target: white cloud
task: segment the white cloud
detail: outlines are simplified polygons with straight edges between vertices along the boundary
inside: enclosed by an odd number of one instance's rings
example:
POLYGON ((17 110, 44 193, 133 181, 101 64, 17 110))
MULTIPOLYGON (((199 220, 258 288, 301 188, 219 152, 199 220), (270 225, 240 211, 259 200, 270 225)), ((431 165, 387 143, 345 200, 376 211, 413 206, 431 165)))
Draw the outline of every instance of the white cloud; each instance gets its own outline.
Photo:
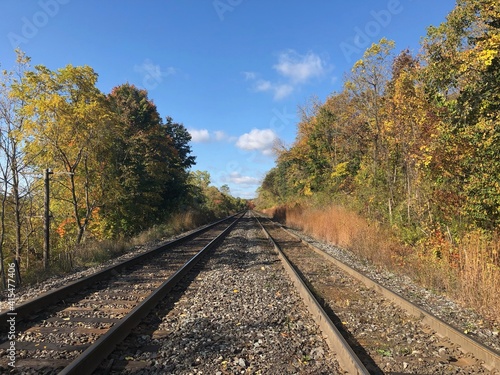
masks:
POLYGON ((244 150, 257 150, 261 151, 265 155, 272 155, 273 150, 273 146, 278 136, 270 129, 265 129, 261 130, 257 129, 253 129, 250 133, 246 133, 240 136, 236 143, 237 147, 244 150))
POLYGON ((213 139, 214 137, 216 141, 220 141, 229 140, 231 139, 225 132, 221 131, 217 131, 213 132, 213 139))
POLYGON ((273 93, 274 99, 279 100, 284 98, 292 93, 294 89, 293 85, 285 84, 275 84, 268 81, 263 80, 259 80, 255 86, 255 90, 259 92, 264 92, 269 91, 273 93))
POLYGON ((195 143, 203 143, 225 141, 233 141, 236 139, 233 137, 231 137, 222 131, 214 131, 212 132, 206 129, 188 129, 188 131, 191 135, 192 139, 190 140, 195 143))
POLYGON ((262 80, 260 80, 256 82, 255 89, 258 91, 267 91, 272 90, 272 86, 273 86, 270 81, 262 80))
POLYGON ((286 84, 280 84, 273 87, 274 91, 274 97, 277 101, 278 100, 282 99, 289 95, 294 91, 294 87, 292 85, 286 84))
POLYGON ((279 54, 277 64, 273 65, 274 70, 279 74, 281 80, 272 81, 258 78, 258 74, 254 72, 244 72, 246 80, 253 81, 253 89, 257 92, 271 92, 275 100, 279 100, 285 98, 290 95, 302 85, 306 84, 315 78, 319 79, 326 75, 332 68, 326 61, 318 55, 312 52, 302 55, 293 50, 289 50, 279 54))
POLYGON ((225 178, 226 181, 229 182, 239 185, 259 185, 260 183, 260 179, 258 178, 253 177, 249 176, 242 176, 240 173, 236 172, 231 172, 230 175, 225 178))
POLYGON ((188 132, 190 133, 191 137, 191 141, 197 143, 202 143, 209 142, 210 140, 210 135, 207 129, 202 129, 198 130, 194 129, 189 129, 188 132))
POLYGON ((327 72, 326 63, 321 58, 321 57, 311 52, 303 56, 292 50, 279 54, 279 63, 272 67, 285 77, 289 78, 292 83, 304 83, 315 77, 321 77, 327 72))

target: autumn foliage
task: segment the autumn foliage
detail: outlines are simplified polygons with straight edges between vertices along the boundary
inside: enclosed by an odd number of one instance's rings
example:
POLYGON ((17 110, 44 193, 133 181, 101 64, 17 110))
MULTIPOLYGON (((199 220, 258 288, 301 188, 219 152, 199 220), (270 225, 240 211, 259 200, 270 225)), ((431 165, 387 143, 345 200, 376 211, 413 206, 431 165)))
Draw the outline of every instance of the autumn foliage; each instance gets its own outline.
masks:
POLYGON ((195 224, 242 208, 245 203, 230 196, 228 188, 224 193, 214 187, 198 188, 192 181, 189 169, 196 163, 189 144, 191 137, 186 128, 168 116, 163 119, 146 91, 127 83, 114 88, 109 94, 102 93, 96 86, 98 75, 90 66, 69 66, 53 71, 42 65, 31 68, 29 59, 22 51, 17 51, 17 66, 11 71, 3 71, 0 77, 0 183, 1 190, 0 221, 0 274, 5 282, 5 275, 2 271, 6 261, 18 260, 23 273, 29 270, 36 272, 40 264, 44 242, 44 223, 45 189, 43 175, 44 170, 50 170, 50 255, 56 265, 58 259, 66 259, 71 269, 74 263, 74 251, 84 243, 130 237, 168 222, 178 222, 177 227, 186 229, 185 220, 190 219, 195 224))
POLYGON ((422 40, 422 53, 416 56, 406 49, 396 54, 394 42, 384 39, 368 48, 346 77, 342 91, 334 93, 323 103, 314 102, 302 112, 295 143, 290 147, 279 152, 276 165, 266 176, 260 189, 258 204, 260 208, 287 205, 287 222, 293 218, 290 208, 298 203, 304 207, 296 224, 313 231, 325 239, 353 249, 358 246, 358 253, 367 258, 382 257, 385 265, 410 264, 409 268, 422 271, 413 275, 434 288, 443 290, 477 306, 500 306, 497 293, 490 293, 500 289, 500 265, 497 245, 500 223, 500 4, 493 0, 460 0, 442 25, 428 28, 427 36, 422 40), (362 250, 354 241, 369 234, 354 228, 380 228, 383 246, 372 245, 373 251, 362 250), (386 238, 394 238, 394 244, 385 244, 386 238))

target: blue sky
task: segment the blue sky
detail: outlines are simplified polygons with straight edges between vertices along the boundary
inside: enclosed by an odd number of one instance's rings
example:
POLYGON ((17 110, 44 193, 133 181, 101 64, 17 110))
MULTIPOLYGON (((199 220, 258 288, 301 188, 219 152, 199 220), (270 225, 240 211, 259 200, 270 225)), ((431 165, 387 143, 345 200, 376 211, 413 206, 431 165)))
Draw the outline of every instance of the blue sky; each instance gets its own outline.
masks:
POLYGON ((323 101, 334 92, 341 90, 344 77, 369 45, 383 37, 396 41, 396 51, 408 48, 417 54, 427 26, 440 24, 455 4, 455 0, 316 0, 312 1, 298 0, 277 1, 263 0, 46 0, 0 0, 0 69, 10 69, 15 59, 14 47, 18 46, 32 58, 32 65, 41 64, 55 70, 69 64, 91 66, 99 75, 98 87, 106 94, 114 87, 127 82, 147 90, 163 118, 170 116, 177 122, 183 123, 192 135, 192 150, 198 161, 194 169, 209 171, 214 186, 229 185, 232 195, 247 198, 256 196, 255 192, 265 174, 274 164, 273 145, 278 139, 287 146, 294 142, 298 120, 298 106, 306 106, 313 96, 323 101))

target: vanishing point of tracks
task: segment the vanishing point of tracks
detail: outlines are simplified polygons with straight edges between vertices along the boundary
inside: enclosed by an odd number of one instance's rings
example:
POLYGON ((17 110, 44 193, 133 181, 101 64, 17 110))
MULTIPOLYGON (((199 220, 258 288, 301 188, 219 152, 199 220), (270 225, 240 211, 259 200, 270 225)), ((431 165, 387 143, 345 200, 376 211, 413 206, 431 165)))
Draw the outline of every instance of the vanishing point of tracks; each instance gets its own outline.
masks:
MULTIPOLYGON (((499 354, 474 341, 422 310, 318 250, 266 219, 247 214, 242 221, 221 222, 203 231, 154 250, 139 263, 135 259, 117 269, 110 269, 87 280, 76 282, 56 294, 48 293, 36 300, 17 306, 17 351, 24 354, 17 359, 15 369, 7 366, 8 340, 0 345, 0 373, 59 373, 68 374, 103 373, 214 374, 335 374, 460 374, 493 373, 500 368, 499 354), (201 259, 200 249, 210 243, 207 256, 197 266, 194 261, 201 259), (173 286, 172 282, 186 284, 182 288, 173 286), (178 270, 185 263, 191 270, 178 270), (224 235, 215 241, 216 232, 224 235)), ((8 316, 0 316, 3 331, 8 316)))

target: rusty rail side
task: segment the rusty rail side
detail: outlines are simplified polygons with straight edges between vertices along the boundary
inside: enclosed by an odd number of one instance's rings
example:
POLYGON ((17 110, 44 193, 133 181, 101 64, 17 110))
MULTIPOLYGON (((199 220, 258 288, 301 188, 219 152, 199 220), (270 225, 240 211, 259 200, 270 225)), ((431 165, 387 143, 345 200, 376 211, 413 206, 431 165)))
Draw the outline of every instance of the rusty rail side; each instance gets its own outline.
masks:
POLYGON ((332 351, 336 353, 340 365, 348 374, 368 375, 369 372, 341 334, 297 272, 296 271, 278 245, 273 239, 257 218, 257 221, 261 227, 265 235, 273 246, 282 262, 287 273, 297 289, 310 313, 317 324, 326 337, 327 342, 332 351))
MULTIPOLYGON (((37 297, 15 306, 15 311, 16 323, 43 309, 48 306, 56 304, 68 296, 77 293, 85 287, 106 279, 115 272, 126 268, 132 265, 169 249, 193 238, 220 223, 235 217, 242 212, 236 214, 210 224, 203 226, 197 230, 146 252, 138 255, 118 264, 110 266, 91 275, 81 278, 61 287, 46 292, 37 297)), ((5 310, 0 315, 0 329, 8 328, 9 310, 5 310)))
POLYGON ((115 347, 127 337, 133 328, 137 326, 141 321, 172 289, 202 258, 211 249, 217 246, 230 232, 243 215, 241 215, 234 220, 227 228, 186 263, 174 274, 161 284, 156 290, 137 306, 128 314, 103 335, 77 358, 61 371, 58 375, 82 375, 91 374, 109 354, 113 351, 115 347))
POLYGON ((397 293, 386 288, 377 282, 359 272, 318 248, 291 232, 287 230, 280 224, 276 223, 283 230, 306 245, 314 251, 336 266, 363 283, 369 288, 373 289, 398 306, 402 308, 411 315, 420 319, 422 322, 430 327, 440 335, 445 336, 460 347, 463 352, 472 354, 478 359, 483 361, 483 367, 490 371, 494 369, 500 370, 500 353, 493 349, 489 348, 483 344, 459 331, 431 313, 424 310, 397 293))

